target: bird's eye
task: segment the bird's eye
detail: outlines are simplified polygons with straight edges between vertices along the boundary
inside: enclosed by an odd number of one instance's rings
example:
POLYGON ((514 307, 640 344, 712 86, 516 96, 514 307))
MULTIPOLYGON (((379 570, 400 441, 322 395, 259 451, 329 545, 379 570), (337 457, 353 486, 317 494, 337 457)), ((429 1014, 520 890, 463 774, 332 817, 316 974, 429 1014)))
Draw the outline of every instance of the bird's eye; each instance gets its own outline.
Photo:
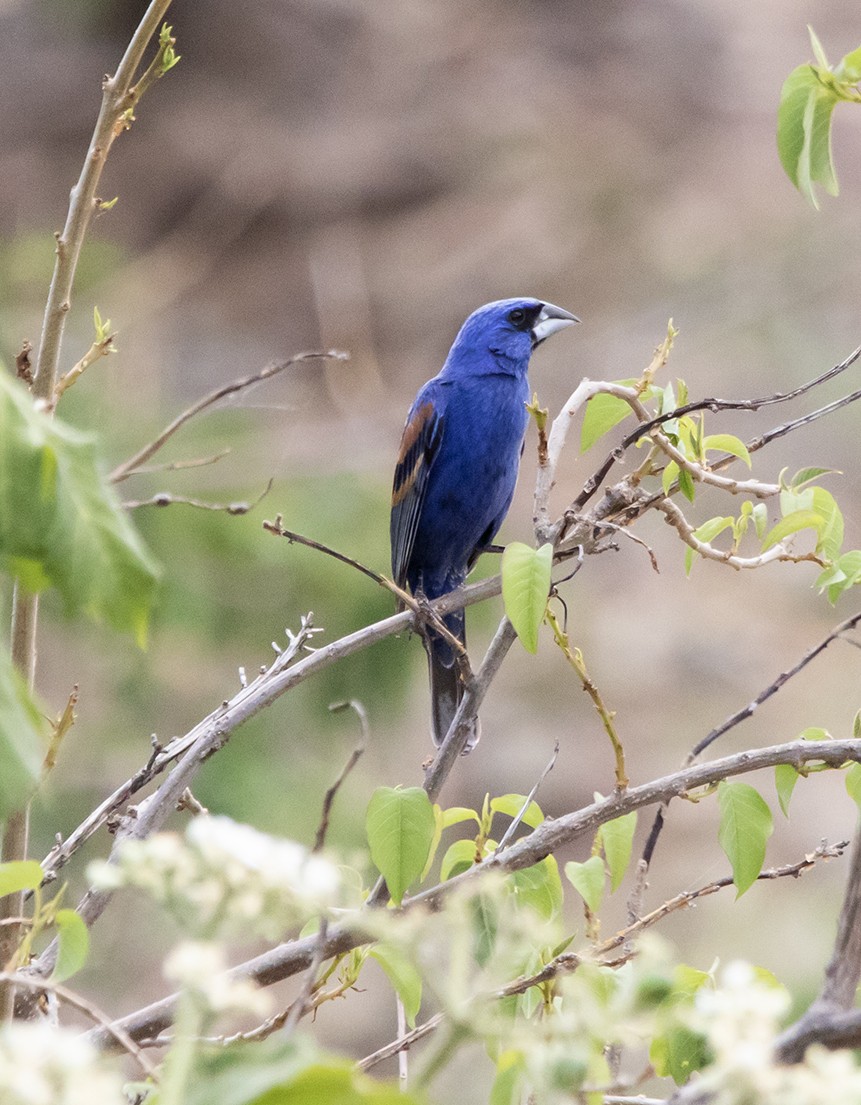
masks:
POLYGON ((520 325, 526 320, 526 312, 520 308, 514 308, 509 313, 508 317, 509 321, 515 325, 520 325))

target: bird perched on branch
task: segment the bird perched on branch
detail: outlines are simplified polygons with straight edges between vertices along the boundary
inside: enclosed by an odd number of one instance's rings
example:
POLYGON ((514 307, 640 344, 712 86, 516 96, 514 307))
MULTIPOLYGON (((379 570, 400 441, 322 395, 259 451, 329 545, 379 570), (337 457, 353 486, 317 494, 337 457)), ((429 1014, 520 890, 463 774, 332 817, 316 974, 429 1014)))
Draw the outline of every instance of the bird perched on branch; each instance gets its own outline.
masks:
MULTIPOLYGON (((504 519, 513 497, 528 419, 526 405, 530 397, 527 371, 532 351, 550 335, 579 321, 572 313, 534 298, 515 298, 488 303, 469 316, 457 336, 441 371, 421 388, 407 416, 394 476, 390 525, 393 579, 419 598, 435 599, 461 586, 481 552, 490 545, 504 519)), ((433 741, 438 747, 446 736, 463 693, 455 649, 442 635, 428 627, 423 634, 429 662, 433 741)), ((464 610, 445 615, 445 627, 465 645, 464 610)), ((466 744, 467 751, 479 740, 477 723, 466 744)))

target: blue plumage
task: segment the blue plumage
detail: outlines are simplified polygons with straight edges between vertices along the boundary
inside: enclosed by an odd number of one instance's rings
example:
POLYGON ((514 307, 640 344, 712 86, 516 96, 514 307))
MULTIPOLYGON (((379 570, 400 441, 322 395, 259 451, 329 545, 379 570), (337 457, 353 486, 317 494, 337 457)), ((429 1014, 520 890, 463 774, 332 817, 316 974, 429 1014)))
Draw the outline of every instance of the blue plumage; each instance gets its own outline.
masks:
MULTIPOLYGON (((527 373, 531 352, 549 335, 578 321, 573 314, 536 299, 522 298, 493 302, 478 309, 464 323, 439 374, 421 388, 407 418, 394 477, 391 520, 392 568, 396 583, 432 600, 461 586, 481 551, 493 541, 513 497, 528 418, 526 406, 530 396, 527 373)), ((430 667, 434 742, 441 744, 463 694, 451 645, 431 631, 424 636, 430 667)), ((463 610, 446 616, 446 626, 465 643, 463 610)), ((478 740, 477 728, 467 747, 478 740)))

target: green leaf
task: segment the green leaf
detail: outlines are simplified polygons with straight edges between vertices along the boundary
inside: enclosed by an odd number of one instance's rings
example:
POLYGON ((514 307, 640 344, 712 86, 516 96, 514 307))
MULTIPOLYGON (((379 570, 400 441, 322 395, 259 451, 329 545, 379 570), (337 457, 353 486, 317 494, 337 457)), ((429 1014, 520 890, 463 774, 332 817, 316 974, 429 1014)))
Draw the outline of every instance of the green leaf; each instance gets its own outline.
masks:
POLYGON ((36 861, 12 861, 0 864, 0 898, 24 890, 34 890, 41 884, 43 873, 40 864, 36 861))
POLYGON ((442 812, 442 825, 444 829, 468 820, 472 820, 479 824, 480 819, 476 811, 466 807, 450 807, 442 812))
POLYGON ((752 510, 752 515, 757 536, 761 541, 766 531, 768 520, 768 512, 765 503, 760 502, 755 505, 752 510))
MULTIPOLYGON (((527 796, 511 793, 492 799, 490 803, 490 809, 495 813, 501 813, 514 819, 520 812, 526 802, 527 796)), ((522 823, 532 828, 538 827, 544 820, 543 812, 535 801, 531 801, 522 818, 522 823)))
POLYGON ((861 550, 850 550, 834 560, 831 566, 823 571, 817 579, 815 585, 820 592, 826 591, 829 602, 833 605, 843 591, 861 582, 861 550))
POLYGON ((778 113, 777 143, 781 162, 790 180, 814 206, 819 207, 813 184, 820 183, 831 195, 836 195, 838 190, 831 152, 831 124, 834 107, 847 90, 842 90, 829 69, 823 66, 816 67, 808 64, 797 67, 784 82, 778 113))
POLYGON ((695 484, 692 475, 685 469, 680 469, 678 475, 679 489, 692 504, 695 500, 695 484))
POLYGON ((730 434, 719 434, 705 436, 702 444, 705 451, 719 451, 733 455, 743 460, 747 467, 751 469, 752 463, 748 449, 740 439, 730 434))
POLYGON ((499 1056, 497 1062, 497 1069, 490 1095, 488 1105, 520 1105, 521 1097, 521 1084, 523 1079, 525 1066, 522 1052, 515 1050, 505 1050, 499 1056))
POLYGON ((801 469, 794 475, 790 481, 789 487, 793 490, 799 490, 823 476, 833 474, 843 474, 838 470, 829 468, 813 467, 807 467, 801 469))
POLYGON ((680 470, 678 464, 674 461, 670 461, 665 467, 662 476, 662 488, 665 495, 668 495, 671 487, 678 477, 680 470))
POLYGON ((662 1077, 671 1076, 678 1086, 684 1084, 693 1072, 702 1068, 708 1061, 709 1056, 706 1038, 700 1034, 686 1027, 676 1025, 664 1035, 655 1036, 648 1054, 657 1074, 662 1077))
POLYGON ((606 875, 603 860, 598 856, 593 856, 581 863, 573 861, 566 863, 564 869, 565 876, 581 896, 592 914, 596 914, 599 910, 602 902, 606 875))
POLYGON ((761 551, 765 551, 791 535, 804 529, 811 528, 817 531, 817 544, 824 525, 823 517, 816 511, 803 509, 793 511, 780 520, 771 530, 762 542, 761 551))
POLYGON ((421 1003, 422 993, 422 979, 420 973, 400 948, 389 944, 377 944, 370 951, 370 956, 376 960, 384 970, 403 1005, 406 1018, 410 1028, 414 1028, 421 1003))
POLYGON ((521 542, 512 542, 506 548, 502 556, 502 592, 506 613, 526 650, 534 655, 538 646, 538 632, 546 609, 551 580, 553 549, 549 542, 536 550, 521 542))
POLYGON ((839 556, 844 536, 844 518, 832 494, 823 488, 815 487, 813 491, 813 508, 823 520, 823 524, 820 529, 817 550, 824 553, 830 560, 839 556))
POLYGON ((55 967, 51 976, 52 981, 60 983, 77 973, 85 964, 89 951, 89 930, 81 917, 74 909, 61 909, 56 914, 55 921, 58 931, 58 953, 55 967))
POLYGON ((43 734, 44 720, 34 704, 24 681, 13 667, 11 659, 4 647, 0 646, 0 822, 14 811, 23 807, 29 799, 39 779, 43 754, 43 734))
POLYGON ((472 839, 461 839, 452 843, 447 850, 441 863, 440 879, 444 882, 453 877, 474 866, 476 859, 476 842, 472 839))
POLYGON ((611 878, 611 892, 615 892, 624 878, 631 858, 633 841, 637 823, 637 813, 635 811, 601 825, 600 836, 611 878))
POLYGON ((385 879, 395 905, 400 905, 406 890, 421 874, 426 862, 434 836, 435 822, 432 805, 425 791, 417 787, 400 789, 381 787, 374 792, 367 810, 366 828, 372 859, 385 879))
POLYGON ((14 573, 27 590, 40 590, 51 584, 58 588, 68 611, 83 612, 118 629, 132 631, 140 644, 145 643, 149 613, 156 589, 158 570, 144 547, 98 463, 94 439, 35 409, 29 395, 5 374, 0 374, 0 565, 14 573))
POLYGON ((845 783, 847 792, 849 796, 861 810, 861 763, 853 762, 849 767, 846 773, 845 783))
MULTIPOLYGON (((624 400, 616 396, 604 393, 600 393, 589 400, 586 407, 581 430, 580 450, 583 454, 597 441, 632 413, 630 405, 624 400)), ((635 380, 619 381, 623 386, 631 386, 635 380)))
MULTIPOLYGON (((410 1093, 401 1093, 397 1085, 375 1081, 358 1071, 350 1060, 319 1052, 306 1038, 284 1042, 274 1037, 257 1048, 239 1044, 229 1048, 206 1049, 199 1052, 193 1077, 184 1091, 183 1105, 320 1105, 418 1105, 420 1099, 410 1093)), ((151 1101, 158 1105, 158 1094, 151 1101)))
POLYGON ((498 907, 496 902, 490 894, 479 894, 470 900, 470 905, 473 923, 473 953, 478 966, 485 966, 493 952, 495 946, 499 926, 498 907))
POLYGON ((554 857, 551 855, 533 866, 513 872, 508 878, 508 882, 512 886, 517 904, 529 907, 546 920, 551 920, 561 913, 563 898, 562 886, 557 863, 554 857))
POLYGON ((856 84, 861 80, 861 47, 859 47, 849 53, 842 58, 836 69, 836 75, 841 79, 845 80, 849 83, 856 84))
POLYGON ((731 864, 738 898, 754 883, 762 869, 767 841, 773 831, 773 819, 767 804, 753 787, 744 783, 722 781, 718 787, 718 801, 721 813, 718 840, 731 864))
POLYGON ((795 768, 789 764, 778 764, 775 768, 775 785, 781 810, 788 819, 789 816, 789 806, 791 797, 799 776, 795 768))

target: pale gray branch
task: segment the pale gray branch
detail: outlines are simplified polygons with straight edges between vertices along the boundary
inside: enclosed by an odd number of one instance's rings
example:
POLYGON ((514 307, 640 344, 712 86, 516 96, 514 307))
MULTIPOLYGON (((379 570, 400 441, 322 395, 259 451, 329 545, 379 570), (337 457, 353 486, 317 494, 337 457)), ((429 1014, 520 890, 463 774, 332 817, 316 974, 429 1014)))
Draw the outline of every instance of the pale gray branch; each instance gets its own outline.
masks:
MULTIPOLYGON (((600 825, 642 807, 664 802, 720 780, 785 763, 798 767, 810 762, 821 762, 836 768, 850 761, 861 762, 861 740, 846 739, 821 742, 799 740, 752 751, 745 751, 707 763, 694 765, 605 799, 543 824, 513 844, 498 857, 494 856, 449 881, 414 896, 403 905, 406 910, 436 905, 449 893, 489 871, 515 871, 532 865, 585 834, 593 834, 600 825)), ((317 935, 285 943, 233 968, 228 974, 231 978, 250 979, 262 986, 271 985, 308 968, 319 950, 317 935)), ((157 1035, 172 1022, 178 995, 171 995, 116 1022, 135 1039, 157 1035)), ((326 942, 324 957, 332 957, 373 939, 361 929, 361 913, 353 925, 331 925, 326 942)), ((100 1047, 111 1046, 106 1033, 96 1030, 88 1035, 100 1047)))

